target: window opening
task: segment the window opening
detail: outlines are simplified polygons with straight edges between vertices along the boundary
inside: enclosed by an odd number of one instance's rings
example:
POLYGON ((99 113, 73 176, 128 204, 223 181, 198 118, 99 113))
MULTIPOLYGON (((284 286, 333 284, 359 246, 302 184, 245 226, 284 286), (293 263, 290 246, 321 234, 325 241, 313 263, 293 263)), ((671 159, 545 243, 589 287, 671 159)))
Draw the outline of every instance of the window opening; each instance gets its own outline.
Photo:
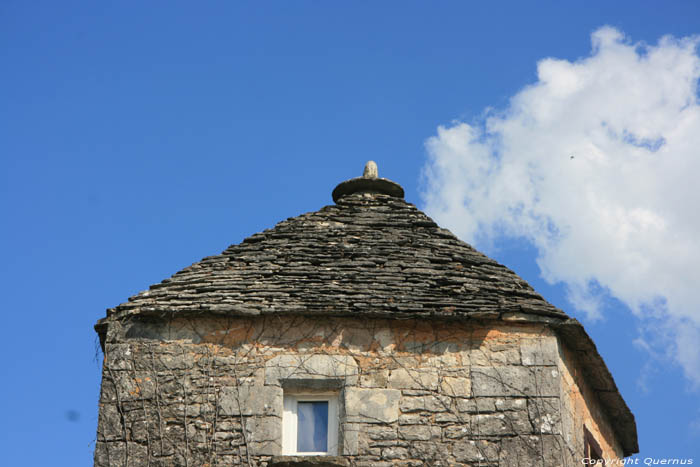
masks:
POLYGON ((336 455, 338 450, 338 393, 308 394, 284 394, 283 431, 282 443, 283 447, 283 454, 292 455, 336 455))

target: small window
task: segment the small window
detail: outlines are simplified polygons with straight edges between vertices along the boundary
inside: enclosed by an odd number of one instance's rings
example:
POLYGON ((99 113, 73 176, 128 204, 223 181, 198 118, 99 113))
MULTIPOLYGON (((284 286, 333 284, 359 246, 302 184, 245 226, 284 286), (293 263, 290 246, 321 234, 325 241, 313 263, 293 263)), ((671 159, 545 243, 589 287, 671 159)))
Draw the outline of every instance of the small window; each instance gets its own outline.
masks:
POLYGON ((596 465, 605 466, 605 461, 602 454, 602 449, 588 429, 584 425, 584 458, 588 463, 592 465, 596 465))
POLYGON ((338 401, 337 394, 317 394, 285 394, 284 399, 283 426, 283 454, 290 455, 336 455, 338 442, 338 401))

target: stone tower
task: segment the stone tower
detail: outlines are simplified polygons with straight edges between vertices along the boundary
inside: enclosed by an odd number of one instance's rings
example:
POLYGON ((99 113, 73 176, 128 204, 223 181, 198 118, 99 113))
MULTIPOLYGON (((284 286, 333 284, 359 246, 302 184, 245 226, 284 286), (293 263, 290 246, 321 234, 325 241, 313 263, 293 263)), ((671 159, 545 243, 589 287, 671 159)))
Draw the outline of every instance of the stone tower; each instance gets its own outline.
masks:
POLYGON ((363 176, 340 183, 333 192, 334 205, 290 219, 196 263, 112 309, 95 325, 104 353, 95 466, 330 466, 457 465, 480 466, 578 466, 584 458, 622 458, 638 451, 635 420, 584 327, 547 302, 512 271, 474 250, 403 199, 403 189, 392 181, 378 177, 375 163, 369 163, 363 176))

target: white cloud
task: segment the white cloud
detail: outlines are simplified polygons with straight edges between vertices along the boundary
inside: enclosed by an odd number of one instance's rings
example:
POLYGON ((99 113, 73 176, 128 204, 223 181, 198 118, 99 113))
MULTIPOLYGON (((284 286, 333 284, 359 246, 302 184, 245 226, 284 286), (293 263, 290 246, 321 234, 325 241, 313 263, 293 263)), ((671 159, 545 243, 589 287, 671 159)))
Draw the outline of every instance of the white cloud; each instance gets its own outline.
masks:
POLYGON ((481 122, 471 124, 459 122, 438 129, 437 135, 426 140, 429 159, 424 169, 426 211, 465 240, 483 248, 500 236, 524 237, 536 245, 540 270, 547 281, 566 283, 571 303, 594 319, 601 316, 600 293, 609 293, 625 303, 645 323, 642 338, 656 346, 670 349, 670 357, 680 364, 691 382, 700 388, 700 309, 697 298, 700 286, 700 109, 698 94, 700 59, 697 52, 698 38, 663 37, 657 45, 633 44, 614 28, 604 27, 592 33, 592 54, 575 62, 548 58, 537 63, 538 81, 517 93, 503 112, 488 112, 481 122))

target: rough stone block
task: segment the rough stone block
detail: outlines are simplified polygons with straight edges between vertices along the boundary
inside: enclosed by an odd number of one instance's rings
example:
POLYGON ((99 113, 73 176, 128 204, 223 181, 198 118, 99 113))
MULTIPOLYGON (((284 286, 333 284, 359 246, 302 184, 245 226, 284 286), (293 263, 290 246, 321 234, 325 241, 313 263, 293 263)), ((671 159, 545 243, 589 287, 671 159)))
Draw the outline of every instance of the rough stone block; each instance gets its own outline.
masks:
POLYGON ((443 412, 435 414, 435 422, 440 424, 445 423, 461 423, 465 422, 465 418, 458 415, 452 412, 443 412))
POLYGON ((408 414, 403 414, 399 416, 399 425, 421 425, 430 423, 429 415, 425 414, 417 413, 410 413, 408 414))
POLYGON ((559 350, 557 340, 553 335, 549 337, 529 338, 521 340, 520 348, 523 365, 529 366, 538 365, 546 365, 557 366, 559 358, 559 350))
POLYGON ((439 380, 437 372, 435 368, 399 368, 391 371, 388 380, 388 387, 396 389, 412 389, 433 391, 437 389, 439 380))
POLYGON ((393 334, 390 329, 380 329, 375 332, 373 338, 378 347, 378 350, 382 353, 391 353, 394 349, 395 345, 394 338, 393 334))
POLYGON ((283 407, 283 391, 281 387, 275 386, 261 386, 241 385, 243 386, 222 387, 219 396, 219 409, 221 414, 226 416, 249 415, 264 415, 281 416, 283 407))
POLYGON ((245 420, 245 428, 248 441, 249 439, 251 454, 258 455, 279 455, 281 452, 282 428, 282 419, 278 417, 252 417, 245 420))
POLYGON ((495 401, 495 406, 496 410, 501 411, 524 410, 527 406, 527 399, 523 398, 497 398, 495 401))
POLYGON ((434 412, 446 412, 451 406, 451 398, 444 396, 411 396, 401 398, 400 404, 400 408, 403 413, 417 412, 421 411, 434 412))
POLYGON ((397 431, 396 427, 384 426, 370 426, 366 428, 366 432, 368 437, 373 440, 394 440, 398 438, 397 431))
POLYGON ((424 396, 417 396, 415 397, 405 397, 401 398, 401 402, 399 407, 401 408, 401 412, 405 413, 416 412, 421 412, 425 410, 425 400, 424 396))
POLYGON ((477 414, 472 416, 471 426, 473 431, 478 435, 495 436, 532 433, 532 427, 527 416, 527 412, 523 411, 521 412, 515 412, 484 414, 477 414))
POLYGON ((127 450, 125 442, 98 442, 95 451, 95 466, 104 467, 109 467, 117 465, 124 465, 125 463, 127 450))
POLYGON ((358 455, 359 451, 359 435, 362 425, 357 424, 345 423, 342 427, 342 433, 341 437, 342 441, 342 455, 358 455))
MULTIPOLYGON (((453 454, 457 462, 482 463, 497 463, 499 459, 499 455, 498 444, 485 440, 473 441, 475 440, 457 441, 453 447, 453 454)), ((524 463, 520 465, 532 465, 529 463, 524 463)))
POLYGON ((130 429, 131 435, 131 439, 142 442, 148 441, 150 435, 149 424, 149 420, 137 420, 131 423, 130 429))
POLYGON ((408 458, 408 449, 401 447, 390 447, 382 450, 382 457, 385 459, 395 460, 404 459, 408 458))
POLYGON ((515 432, 510 425, 509 421, 504 414, 499 413, 497 414, 478 414, 473 416, 472 421, 472 428, 474 433, 478 435, 495 436, 514 434, 515 432))
POLYGON ((536 462, 537 466, 548 467, 559 467, 568 463, 563 459, 565 451, 563 441, 552 435, 546 435, 534 436, 521 436, 503 439, 501 443, 499 466, 506 467, 519 467, 523 465, 531 465, 536 462))
POLYGON ((111 370, 132 370, 132 362, 133 356, 130 344, 107 344, 105 351, 105 367, 111 370))
POLYGON ((527 403, 529 418, 532 422, 533 426, 534 433, 555 434, 561 434, 561 422, 559 404, 559 398, 531 398, 527 403))
POLYGON ((189 352, 184 352, 180 353, 161 353, 160 355, 156 355, 156 359, 165 370, 184 370, 193 368, 194 364, 194 354, 189 352))
MULTIPOLYGON (((103 379, 101 394, 101 402, 131 401, 146 399, 150 399, 155 397, 155 376, 150 372, 136 371, 112 371, 111 373, 107 373, 103 379)), ((176 394, 182 394, 182 385, 181 380, 172 386, 176 394)))
POLYGON ((401 397, 401 392, 393 389, 370 389, 348 388, 345 392, 345 404, 346 418, 348 422, 363 423, 393 423, 398 420, 399 412, 399 401, 401 397))
POLYGON ((440 428, 438 427, 423 425, 408 425, 399 427, 398 433, 401 439, 412 441, 426 441, 440 438, 441 432, 440 428))
POLYGON ((460 425, 458 426, 450 426, 445 428, 444 433, 445 438, 450 439, 461 439, 468 436, 472 434, 470 426, 460 425))
POLYGON ((438 442, 432 442, 419 441, 415 442, 412 442, 409 447, 409 456, 416 459, 425 459, 427 462, 415 462, 411 465, 424 466, 428 462, 433 465, 448 465, 439 462, 439 458, 444 457, 445 451, 445 447, 440 445, 438 442))
POLYGON ((469 378, 465 376, 466 377, 443 377, 440 382, 440 388, 442 393, 446 395, 458 397, 469 397, 471 394, 471 382, 469 378))
POLYGON ((432 356, 427 361, 427 366, 440 369, 447 369, 449 370, 458 369, 460 365, 458 354, 452 353, 444 353, 444 354, 432 356))
POLYGON ((515 365, 519 365, 521 362, 521 356, 518 348, 514 346, 495 349, 484 347, 472 350, 469 357, 472 365, 477 366, 492 366, 515 365))
POLYGON ((374 371, 370 373, 361 375, 360 378, 360 386, 367 388, 383 388, 387 386, 388 380, 388 370, 381 370, 379 371, 374 371))
POLYGON ((455 399, 456 409, 461 413, 488 413, 496 411, 495 400, 494 398, 479 397, 479 398, 466 398, 455 399))
MULTIPOLYGON (((129 464, 134 465, 148 465, 148 461, 149 457, 148 452, 148 445, 131 442, 127 446, 128 454, 129 464)), ((114 465, 119 465, 117 464, 111 464, 114 465)))
POLYGON ((124 440, 124 436, 123 427, 120 414, 116 404, 103 404, 101 408, 98 423, 98 441, 111 441, 124 440))
POLYGON ((471 374, 472 390, 475 397, 482 396, 532 396, 555 397, 559 395, 559 373, 555 367, 528 367, 517 366, 513 367, 474 367, 471 374))
POLYGON ((280 386, 283 380, 292 379, 342 379, 346 385, 356 385, 358 377, 358 369, 357 364, 351 356, 338 355, 302 354, 294 355, 279 355, 265 362, 265 384, 280 386))

